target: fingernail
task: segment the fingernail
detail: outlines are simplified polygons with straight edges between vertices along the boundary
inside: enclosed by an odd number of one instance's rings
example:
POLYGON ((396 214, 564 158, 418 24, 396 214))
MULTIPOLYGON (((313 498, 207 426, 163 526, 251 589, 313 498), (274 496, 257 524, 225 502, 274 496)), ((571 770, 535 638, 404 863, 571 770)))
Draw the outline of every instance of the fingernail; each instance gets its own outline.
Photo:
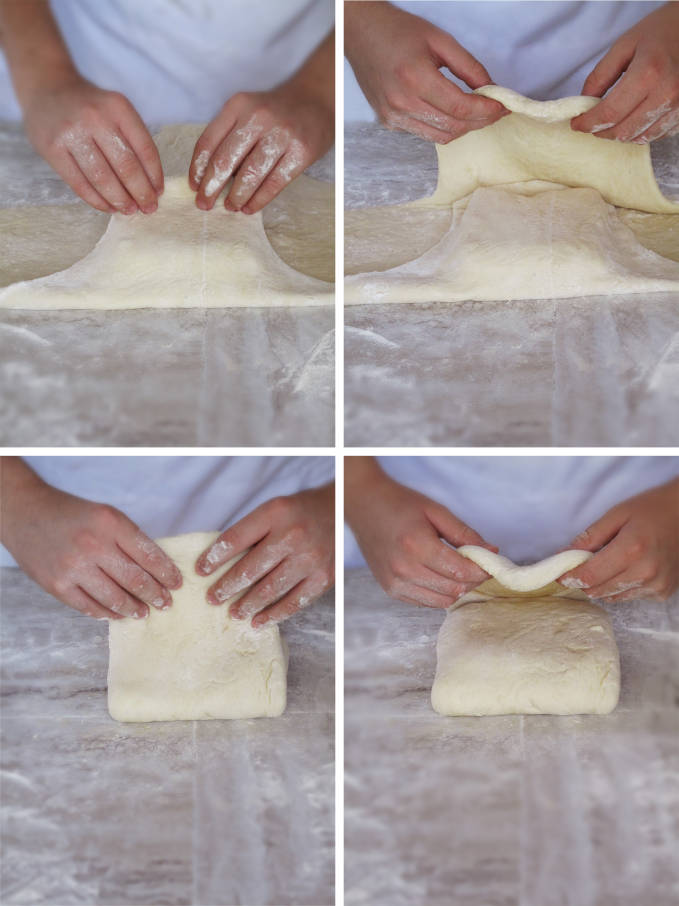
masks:
POLYGON ((234 205, 234 203, 227 199, 224 205, 226 210, 230 211, 231 212, 237 212, 238 208, 234 205))
POLYGON ((633 143, 642 145, 648 143, 649 139, 645 137, 638 137, 640 138, 632 139, 633 143))
POLYGON ((153 213, 157 210, 158 206, 155 202, 149 205, 148 205, 142 209, 144 214, 151 214, 153 213))
POLYGON ((233 607, 229 610, 229 614, 233 619, 240 620, 244 619, 246 615, 237 607, 233 607))
POLYGON ((131 215, 137 213, 139 209, 136 205, 128 205, 123 208, 123 213, 127 215, 131 215))
POLYGON ((148 611, 142 612, 137 611, 132 614, 133 618, 137 620, 146 618, 148 614, 148 611))
POLYGON ((591 586, 579 579, 575 577, 569 577, 561 580, 561 584, 565 587, 570 589, 574 589, 581 590, 587 589, 591 586))
POLYGON ((196 199, 196 204, 198 208, 206 212, 209 208, 208 202, 204 199, 200 197, 196 199))
POLYGON ((242 213, 249 215, 253 213, 252 209, 248 206, 246 204, 241 210, 242 213))

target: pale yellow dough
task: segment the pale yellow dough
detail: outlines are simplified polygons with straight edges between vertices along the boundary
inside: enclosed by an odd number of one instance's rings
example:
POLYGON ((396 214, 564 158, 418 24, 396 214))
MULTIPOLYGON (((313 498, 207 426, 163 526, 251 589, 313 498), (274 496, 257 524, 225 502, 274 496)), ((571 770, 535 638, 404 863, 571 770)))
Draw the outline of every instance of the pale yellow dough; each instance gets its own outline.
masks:
POLYGON ((507 559, 475 546, 463 546, 457 551, 475 562, 492 577, 448 610, 437 640, 437 667, 431 695, 432 707, 440 714, 454 716, 483 716, 505 714, 608 714, 617 706, 620 688, 619 655, 611 624, 606 612, 579 592, 561 587, 555 580, 587 560, 592 554, 574 549, 525 567, 517 566, 507 559))
POLYGON ((117 721, 134 722, 272 717, 282 714, 286 705, 287 655, 277 626, 270 624, 254 630, 248 620, 234 620, 228 614, 229 606, 239 595, 219 606, 208 605, 205 595, 208 588, 237 561, 232 560, 208 577, 197 576, 194 568, 197 557, 218 537, 217 533, 194 533, 158 540, 158 544, 173 560, 183 574, 182 588, 173 592, 173 605, 162 612, 151 606, 149 616, 141 621, 127 618, 109 623, 108 705, 111 716, 117 721))
POLYGON ((346 304, 448 301, 508 301, 526 299, 573 298, 598 295, 679 291, 679 273, 677 233, 679 206, 661 195, 653 175, 649 147, 609 141, 570 129, 570 118, 597 104, 596 99, 578 97, 546 102, 533 101, 499 86, 487 86, 477 91, 498 100, 514 112, 484 129, 472 131, 444 146, 437 146, 440 178, 434 195, 406 205, 348 213, 347 272, 345 298, 346 304), (388 227, 389 216, 397 223, 394 233, 420 233, 419 217, 433 221, 423 238, 415 234, 405 247, 418 257, 397 263, 397 251, 384 246, 398 246, 388 227), (351 230, 355 213, 356 229, 369 230, 371 213, 378 233, 373 249, 351 230), (659 224, 668 236, 657 239, 658 225, 638 220, 644 216, 670 219, 659 224), (646 213, 633 218, 620 215, 613 205, 646 213), (636 228, 650 248, 641 244, 627 223, 636 228))
MULTIPOLYGON (((201 127, 183 126, 164 129, 156 138, 165 171, 165 188, 156 214, 112 215, 105 232, 91 252, 64 271, 11 285, 0 291, 0 308, 46 309, 220 308, 330 305, 334 302, 331 284, 295 270, 275 253, 265 233, 262 212, 251 215, 229 212, 218 202, 211 212, 203 212, 195 207, 195 195, 187 182, 188 164, 201 127)), ((15 218, 19 232, 27 214, 15 208, 7 219, 11 230, 15 218)), ((296 191, 302 195, 306 183, 310 197, 315 198, 314 181, 302 176, 296 191)))

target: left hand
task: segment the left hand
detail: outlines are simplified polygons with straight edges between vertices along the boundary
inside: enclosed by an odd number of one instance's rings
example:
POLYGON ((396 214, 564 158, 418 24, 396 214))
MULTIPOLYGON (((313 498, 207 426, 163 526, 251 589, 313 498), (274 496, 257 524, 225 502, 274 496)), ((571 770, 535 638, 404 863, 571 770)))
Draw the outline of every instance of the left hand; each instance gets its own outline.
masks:
POLYGON ((220 535, 210 547, 197 559, 196 572, 200 575, 209 575, 230 559, 246 551, 246 555, 208 590, 207 599, 210 604, 219 605, 247 588, 247 593, 230 607, 229 614, 236 619, 252 618, 252 626, 258 628, 269 622, 280 622, 307 606, 334 584, 334 483, 288 496, 275 498, 260 506, 220 535))
POLYGON ((232 97, 205 130, 196 144, 189 170, 189 184, 197 192, 196 205, 203 210, 212 210, 218 195, 232 176, 234 181, 224 203, 227 210, 252 214, 262 209, 292 181, 332 146, 335 114, 318 95, 301 91, 298 87, 286 84, 270 92, 239 93, 232 97))
POLYGON ((594 555, 590 560, 560 578, 560 583, 567 587, 583 589, 590 598, 618 601, 643 598, 665 600, 679 588, 679 478, 667 484, 647 491, 616 506, 574 540, 570 547, 591 551, 594 555))
POLYGON ((610 88, 609 94, 595 107, 571 121, 572 129, 595 134, 599 137, 643 144, 679 131, 679 3, 670 1, 666 5, 652 12, 619 38, 586 79, 582 94, 600 97, 610 88))

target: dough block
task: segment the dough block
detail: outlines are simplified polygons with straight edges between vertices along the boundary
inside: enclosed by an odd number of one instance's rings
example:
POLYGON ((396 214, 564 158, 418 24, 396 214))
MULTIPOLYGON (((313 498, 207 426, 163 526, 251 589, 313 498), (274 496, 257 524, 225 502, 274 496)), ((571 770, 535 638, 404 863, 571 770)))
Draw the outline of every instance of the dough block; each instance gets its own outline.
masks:
POLYGON ((567 551, 525 568, 482 548, 468 546, 457 549, 492 576, 447 612, 438 637, 436 673, 431 695, 432 707, 440 714, 454 716, 479 716, 509 714, 608 714, 617 706, 620 687, 619 653, 610 621, 605 611, 585 598, 582 593, 559 586, 554 580, 592 556, 582 551, 567 551))
POLYGON ((111 718, 123 722, 248 718, 280 716, 285 711, 287 658, 277 625, 253 629, 249 621, 235 620, 228 616, 228 607, 239 595, 219 606, 209 605, 204 597, 207 589, 235 563, 235 558, 209 577, 198 576, 193 568, 198 555, 217 537, 217 533, 193 533, 160 540, 158 544, 174 561, 183 573, 182 589, 173 592, 173 605, 163 612, 151 607, 149 615, 145 620, 126 619, 109 623, 108 707, 111 718))

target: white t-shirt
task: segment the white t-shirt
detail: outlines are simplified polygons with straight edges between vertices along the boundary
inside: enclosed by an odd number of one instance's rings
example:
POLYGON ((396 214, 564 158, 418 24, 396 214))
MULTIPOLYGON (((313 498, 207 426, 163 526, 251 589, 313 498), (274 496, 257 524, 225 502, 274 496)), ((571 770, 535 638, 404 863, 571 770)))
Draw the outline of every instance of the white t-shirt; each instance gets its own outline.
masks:
MULTIPOLYGON (((148 124, 210 121, 228 98, 239 91, 269 90, 294 73, 331 29, 334 17, 334 0, 149 0, 51 0, 51 7, 79 72, 102 88, 123 92, 148 124)), ((13 93, 4 57, 0 52, 0 120, 19 120, 21 113, 13 93)))
MULTIPOLYGON (((380 462, 385 471, 397 481, 422 493, 443 505, 491 543, 499 546, 501 553, 518 562, 533 562, 556 552, 615 505, 643 491, 679 476, 679 457, 623 457, 611 456, 501 457, 485 456, 463 457, 416 456, 412 457, 381 457, 380 462)), ((345 540, 345 561, 348 567, 364 565, 364 560, 351 533, 347 528, 345 540)))
MULTIPOLYGON (((223 530, 269 499, 327 483, 334 477, 334 458, 329 456, 267 456, 237 456, 148 456, 65 456, 25 457, 28 464, 49 484, 83 498, 113 505, 122 511, 153 538, 197 531, 223 530)), ((15 564, 8 552, 0 545, 0 565, 15 564)))
MULTIPOLYGON (((427 20, 449 33, 485 66, 494 82, 536 99, 549 99, 580 94, 587 75, 623 33, 663 3, 652 0, 592 0, 585 2, 570 0, 547 2, 461 2, 420 0, 420 2, 395 2, 396 6, 427 20)), ((349 65, 345 63, 345 120, 374 120, 375 115, 362 93, 349 65)), ((452 79, 467 90, 463 82, 452 79)))

